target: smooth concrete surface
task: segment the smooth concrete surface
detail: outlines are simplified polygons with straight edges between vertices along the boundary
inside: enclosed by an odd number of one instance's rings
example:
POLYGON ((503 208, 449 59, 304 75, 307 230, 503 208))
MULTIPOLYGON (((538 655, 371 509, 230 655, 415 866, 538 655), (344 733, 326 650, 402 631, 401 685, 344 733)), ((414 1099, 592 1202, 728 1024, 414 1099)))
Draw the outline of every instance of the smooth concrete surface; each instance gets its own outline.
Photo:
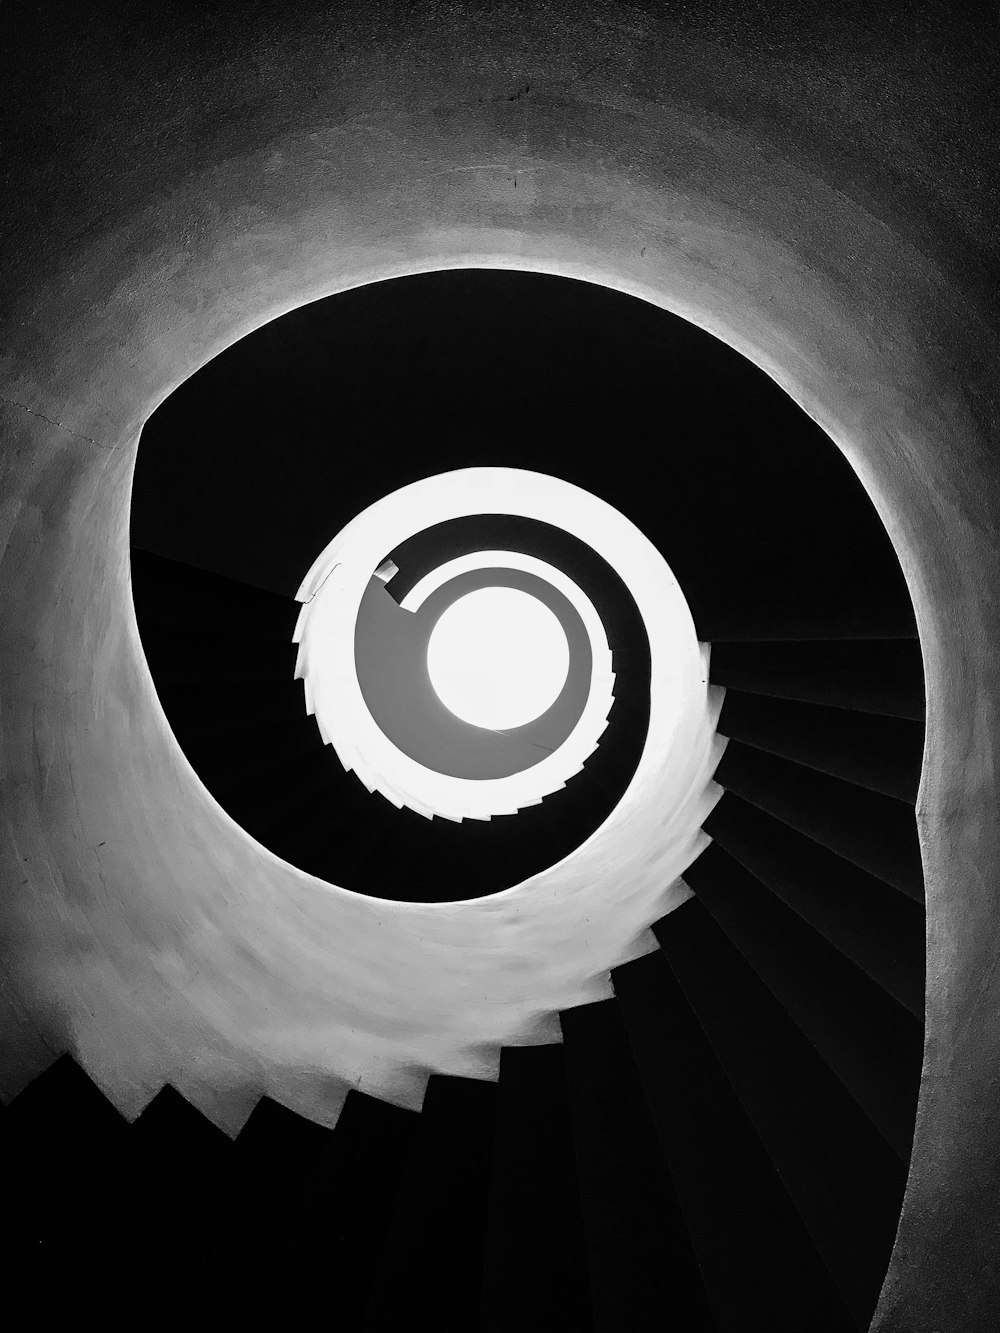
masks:
MULTIPOLYGON (((380 277, 452 265, 502 265, 586 277, 650 299, 718 334, 774 376, 833 436, 866 484, 895 542, 916 606, 928 684, 928 732, 918 812, 929 897, 927 1047, 911 1174, 895 1252, 874 1326, 884 1333, 963 1333, 996 1327, 1000 1197, 998 900, 998 525, 994 49, 945 6, 918 4, 806 12, 778 5, 624 6, 563 4, 100 5, 80 14, 15 7, 3 13, 5 206, 0 243, 0 388, 3 410, 0 552, 5 1097, 61 1049, 72 1049, 125 1110, 136 1111, 165 1077, 227 1125, 238 1122, 259 1090, 332 1120, 348 1083, 366 1085, 375 1046, 385 1057, 371 1090, 412 1098, 423 1071, 396 1068, 400 1018, 363 991, 289 993, 284 977, 328 975, 353 954, 351 933, 322 887, 274 862, 224 819, 173 745, 141 657, 128 592, 127 514, 131 466, 143 420, 174 386, 233 339, 301 302, 380 277)), ((389 928, 383 905, 351 900, 342 910, 384 933, 386 966, 427 949, 450 975, 440 909, 411 908, 389 928)), ((571 999, 563 978, 516 1015, 524 1040, 554 1035, 548 1007, 571 999)), ((447 1034, 459 1015, 445 991, 408 1020, 447 1034)))

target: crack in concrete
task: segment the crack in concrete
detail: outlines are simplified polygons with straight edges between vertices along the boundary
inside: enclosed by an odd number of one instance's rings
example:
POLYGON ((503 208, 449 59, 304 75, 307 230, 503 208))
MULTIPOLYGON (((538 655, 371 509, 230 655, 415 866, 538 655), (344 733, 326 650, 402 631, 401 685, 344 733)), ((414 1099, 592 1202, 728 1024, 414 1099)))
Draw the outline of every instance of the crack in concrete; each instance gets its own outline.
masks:
POLYGON ((447 175, 469 172, 490 171, 503 172, 507 179, 513 179, 520 175, 527 175, 543 170, 538 166, 524 166, 512 167, 507 163, 488 163, 449 167, 409 180, 408 184, 416 184, 447 175))
POLYGON ((606 66, 611 63, 612 57, 609 55, 600 59, 580 73, 574 76, 565 86, 564 90, 568 90, 589 77, 598 70, 606 66))
MULTIPOLYGON (((106 845, 106 838, 93 847, 87 843, 82 810, 72 767, 69 768, 69 780, 76 812, 85 843, 95 859, 99 880, 105 895, 105 901, 109 903, 112 901, 111 894, 99 849, 106 845)), ((96 932, 91 928, 91 935, 96 939, 96 932)))
POLYGON ((0 395, 0 401, 16 408, 61 430, 74 437, 110 451, 114 447, 104 442, 72 430, 61 423, 29 408, 23 404, 0 395))
POLYGON ((331 568, 311 595, 301 601, 304 606, 310 605, 315 599, 335 570, 339 568, 343 562, 337 561, 331 568))

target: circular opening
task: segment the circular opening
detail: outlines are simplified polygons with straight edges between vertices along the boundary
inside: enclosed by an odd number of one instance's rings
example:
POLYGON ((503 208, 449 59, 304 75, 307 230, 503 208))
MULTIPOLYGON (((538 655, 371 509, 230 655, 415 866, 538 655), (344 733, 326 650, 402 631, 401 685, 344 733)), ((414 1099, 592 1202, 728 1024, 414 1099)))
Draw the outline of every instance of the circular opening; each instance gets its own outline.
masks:
POLYGON ((443 613, 431 633, 426 657, 431 684, 444 706, 465 722, 490 730, 502 730, 524 726, 548 710, 557 699, 567 679, 570 658, 568 641, 558 617, 541 601, 527 593, 507 586, 479 589, 456 600, 443 613))

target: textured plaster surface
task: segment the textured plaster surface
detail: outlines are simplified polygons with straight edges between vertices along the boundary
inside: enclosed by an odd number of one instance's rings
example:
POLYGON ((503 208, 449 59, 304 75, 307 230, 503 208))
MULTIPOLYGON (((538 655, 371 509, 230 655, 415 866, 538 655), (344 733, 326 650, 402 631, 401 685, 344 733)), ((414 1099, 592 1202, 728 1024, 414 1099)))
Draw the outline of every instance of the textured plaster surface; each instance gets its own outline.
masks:
MULTIPOLYGON (((330 1121, 350 1083, 412 1103, 427 1071, 399 1064, 410 1044, 378 973, 338 994, 285 986, 289 974, 337 977, 362 917, 388 971, 415 955, 450 960, 441 911, 413 909, 386 922, 377 905, 345 900, 270 859, 224 818, 179 754, 158 708, 138 645, 128 592, 127 519, 130 470, 142 421, 173 387, 233 339, 301 302, 380 277, 451 265, 494 264, 586 277, 653 300, 719 335, 773 375, 833 436, 866 484, 895 542, 916 606, 928 684, 927 747, 918 809, 928 893, 927 1047, 911 1174, 900 1232, 875 1326, 886 1333, 962 1333, 996 1326, 1000 1205, 997 748, 998 521, 994 56, 982 37, 937 5, 885 6, 845 21, 745 6, 475 5, 255 5, 236 10, 98 6, 83 18, 7 14, 0 345, 3 445, 0 491, 0 756, 3 784, 3 1090, 10 1096, 59 1050, 70 1048, 126 1111, 136 1111, 166 1078, 229 1127, 238 1124, 260 1091, 330 1121)), ((543 1005, 529 983, 507 1018, 523 1040, 552 1037, 548 1006, 583 998, 559 969, 543 1005)), ((441 1037, 460 1019, 449 984, 406 1018, 441 1037)), ((451 1071, 487 1073, 494 1054, 463 1031, 451 1071)))

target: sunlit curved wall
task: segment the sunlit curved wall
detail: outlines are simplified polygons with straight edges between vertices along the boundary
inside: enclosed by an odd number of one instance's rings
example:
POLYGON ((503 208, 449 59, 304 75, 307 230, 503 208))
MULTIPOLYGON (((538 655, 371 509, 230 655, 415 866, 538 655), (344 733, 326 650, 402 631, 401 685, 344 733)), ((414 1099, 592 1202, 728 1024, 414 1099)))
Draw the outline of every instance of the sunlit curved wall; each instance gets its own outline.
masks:
MULTIPOLYGON (((456 265, 498 265, 584 277, 654 301, 716 333, 770 373, 828 430, 866 483, 894 540, 916 605, 929 691, 926 761, 918 809, 929 903, 927 1050, 909 1191, 877 1328, 963 1332, 988 1325, 1000 1218, 997 1013, 998 602, 995 322, 996 223, 991 201, 993 58, 951 12, 926 5, 878 8, 845 26, 723 4, 677 18, 600 4, 392 7, 259 4, 252 15, 150 6, 121 23, 100 7, 86 18, 6 14, 6 197, 0 353, 4 442, 0 502, 0 644, 2 672, 4 1095, 10 1096, 59 1050, 72 1049, 121 1107, 134 1113, 167 1078, 224 1125, 237 1124, 261 1090, 329 1121, 350 1082, 406 1100, 420 1080, 391 1061, 395 1016, 387 1007, 369 1041, 357 1041, 358 1000, 285 987, 286 967, 306 977, 327 968, 333 939, 312 884, 255 846, 220 812, 180 755, 157 703, 138 643, 128 584, 128 482, 142 422, 171 389, 228 343, 296 304, 381 277, 456 265)), ((446 959, 435 912, 415 907, 386 956, 409 957, 416 939, 446 959)), ((456 1014, 451 994, 421 1014, 429 1030, 447 1034, 456 1014)), ((519 1014, 521 1037, 549 1035, 546 1015, 519 1014)))

